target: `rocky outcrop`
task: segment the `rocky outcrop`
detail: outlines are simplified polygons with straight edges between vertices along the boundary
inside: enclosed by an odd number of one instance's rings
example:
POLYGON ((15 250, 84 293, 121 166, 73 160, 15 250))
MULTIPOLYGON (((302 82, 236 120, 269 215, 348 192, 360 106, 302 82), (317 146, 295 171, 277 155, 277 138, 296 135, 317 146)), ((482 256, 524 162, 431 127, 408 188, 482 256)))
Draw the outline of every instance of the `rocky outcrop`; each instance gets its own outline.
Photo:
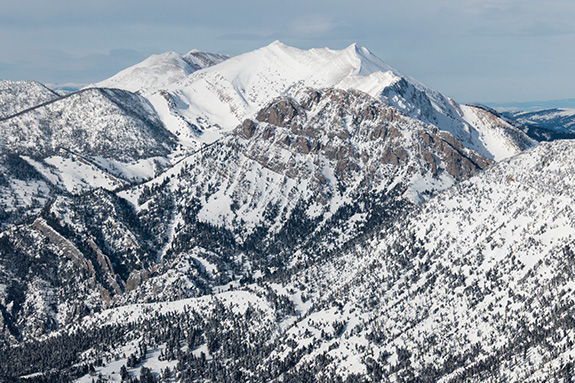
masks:
MULTIPOLYGON (((258 113, 255 120, 247 120, 234 132, 237 136, 250 141, 244 154, 274 171, 305 176, 307 170, 298 171, 288 163, 277 162, 270 151, 274 147, 308 156, 316 161, 318 156, 334 162, 336 175, 343 179, 364 167, 374 169, 384 165, 409 167, 412 171, 422 173, 430 172, 436 178, 444 171, 458 181, 466 179, 490 165, 492 161, 468 149, 451 134, 407 117, 394 108, 390 107, 362 92, 330 89, 310 90, 299 94, 297 99, 279 98, 258 113)), ((319 181, 325 177, 315 175, 319 181)))
POLYGON ((304 112, 301 105, 295 102, 295 100, 288 98, 282 98, 273 103, 268 107, 260 110, 255 119, 260 122, 266 122, 270 124, 282 127, 286 127, 296 116, 300 115, 304 112))
POLYGON ((92 264, 77 247, 47 224, 45 220, 41 218, 37 218, 33 223, 32 227, 41 233, 52 243, 61 249, 63 255, 71 260, 75 266, 87 272, 90 276, 95 277, 95 272, 92 264))

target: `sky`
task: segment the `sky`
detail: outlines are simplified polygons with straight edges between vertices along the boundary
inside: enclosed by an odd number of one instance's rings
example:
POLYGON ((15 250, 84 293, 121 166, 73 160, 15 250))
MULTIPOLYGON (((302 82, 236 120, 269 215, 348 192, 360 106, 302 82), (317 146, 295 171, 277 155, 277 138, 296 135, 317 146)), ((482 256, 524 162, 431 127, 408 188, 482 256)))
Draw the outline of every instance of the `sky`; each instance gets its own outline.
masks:
POLYGON ((515 102, 575 98, 575 0, 356 0, 352 1, 332 0, 213 0, 209 1, 183 0, 0 0, 0 80, 34 80, 49 84, 86 84, 103 80, 153 54, 169 51, 185 53, 193 49, 235 55, 257 49, 276 40, 303 49, 323 46, 338 50, 356 42, 402 72, 460 102, 515 102))

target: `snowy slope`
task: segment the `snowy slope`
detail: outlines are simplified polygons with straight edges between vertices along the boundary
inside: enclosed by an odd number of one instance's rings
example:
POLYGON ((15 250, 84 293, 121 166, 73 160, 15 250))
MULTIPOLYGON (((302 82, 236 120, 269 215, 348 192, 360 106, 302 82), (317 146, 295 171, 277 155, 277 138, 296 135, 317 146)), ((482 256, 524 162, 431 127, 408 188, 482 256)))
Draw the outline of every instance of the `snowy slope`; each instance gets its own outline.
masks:
POLYGON ((124 90, 91 88, 43 103, 0 121, 0 294, 0 380, 57 381, 104 379, 121 382, 121 372, 134 377, 151 373, 164 381, 329 382, 355 381, 428 382, 570 380, 573 373, 575 314, 574 228, 575 144, 568 141, 546 143, 520 153, 534 142, 486 107, 458 104, 384 64, 364 48, 353 45, 339 52, 327 49, 298 50, 276 42, 267 47, 229 59, 199 52, 156 56, 116 76, 114 87, 140 86, 135 94, 124 90))
MULTIPOLYGON (((211 296, 117 307, 77 320, 34 347, 60 355, 68 348, 55 346, 68 343, 78 356, 74 360, 77 366, 86 363, 114 381, 120 381, 118 374, 124 363, 132 376, 138 376, 143 365, 159 378, 168 365, 170 380, 243 378, 247 381, 348 381, 513 382, 570 381, 573 374, 575 295, 575 212, 571 207, 575 188, 575 142, 559 141, 542 145, 497 164, 426 201, 390 226, 384 225, 320 261, 252 281, 233 281, 211 296), (97 340, 91 343, 79 342, 78 338, 97 340), (132 353, 137 356, 137 363, 129 362, 132 353)), ((7 358, 31 347, 14 348, 1 357, 7 358)), ((88 369, 75 375, 89 382, 88 369)))
POLYGON ((270 204, 285 208, 288 198, 294 206, 300 198, 306 199, 310 216, 318 216, 328 212, 331 216, 339 207, 353 202, 352 195, 364 187, 370 191, 388 191, 399 185, 405 185, 404 196, 417 201, 434 191, 443 189, 487 166, 490 162, 476 153, 467 150, 451 136, 419 121, 399 114, 396 110, 361 92, 324 89, 320 91, 303 91, 295 98, 279 98, 258 113, 255 120, 247 120, 230 135, 142 187, 153 188, 172 179, 170 189, 188 197, 194 196, 201 198, 203 206, 199 213, 200 219, 215 225, 236 228, 260 225, 270 204), (187 181, 180 183, 176 180, 186 172, 192 183, 186 186, 187 181), (233 205, 240 206, 240 211, 234 211, 233 205))
POLYGON ((134 92, 148 90, 146 89, 156 90, 163 89, 167 86, 182 79, 197 70, 209 67, 227 59, 229 56, 210 53, 201 52, 194 50, 184 55, 181 55, 174 52, 168 52, 158 55, 153 55, 141 62, 120 72, 112 77, 89 87, 119 88, 134 92))
MULTIPOLYGON (((460 105, 389 66, 365 49, 354 44, 343 50, 317 49, 305 50, 289 47, 277 41, 265 47, 231 58, 211 67, 197 71, 173 83, 169 70, 161 83, 167 85, 155 89, 147 88, 146 96, 151 102, 168 128, 188 145, 194 146, 196 141, 211 142, 234 128, 246 118, 250 118, 273 99, 281 95, 292 96, 304 88, 331 88, 360 90, 393 106, 409 116, 433 125, 455 136, 467 148, 472 149, 486 157, 497 160, 519 152, 533 143, 523 134, 496 117, 480 118, 463 110, 460 105)), ((112 85, 125 89, 134 89, 132 79, 128 78, 124 81, 117 81, 112 85)))
POLYGON ((16 82, 1 80, 0 83, 0 119, 2 119, 27 109, 48 101, 54 100, 60 97, 60 96, 42 84, 32 81, 26 81, 16 82))
MULTIPOLYGON (((14 324, 22 327, 28 316, 56 318, 59 324, 71 322, 81 301, 88 311, 131 302, 166 301, 212 293, 237 284, 238 279, 251 280, 279 269, 296 268, 344 245, 364 232, 392 220, 424 198, 474 174, 489 165, 490 161, 466 149, 450 135, 408 117, 361 91, 326 90, 301 92, 297 99, 280 98, 259 112, 256 120, 248 120, 225 138, 197 152, 148 182, 114 193, 114 180, 99 176, 90 168, 98 164, 71 156, 62 161, 49 156, 41 162, 31 157, 25 158, 47 181, 63 186, 76 195, 60 196, 41 211, 41 217, 14 231, 5 231, 4 238, 15 250, 6 254, 9 259, 45 252, 46 260, 75 275, 77 280, 72 284, 34 269, 27 271, 51 289, 57 307, 47 312, 43 309, 13 309, 14 324), (103 188, 93 192, 83 182, 90 177, 103 188), (47 165, 58 168, 48 172, 47 165)), ((26 300, 34 300, 35 286, 23 280, 22 294, 26 300)), ((30 324, 21 329, 21 336, 31 336, 37 324, 30 324)), ((10 266, 5 274, 6 280, 13 270, 10 266)))
POLYGON ((23 113, 0 122, 0 142, 3 150, 39 156, 43 156, 56 153, 61 149, 92 156, 98 155, 124 161, 169 154, 173 139, 163 127, 145 100, 133 94, 119 90, 89 89, 29 110, 23 113))
POLYGON ((187 275, 190 261, 202 265, 214 276, 224 278, 226 270, 249 278, 272 267, 286 267, 307 261, 342 245, 440 190, 444 189, 488 166, 490 161, 466 149, 449 134, 402 115, 396 110, 362 92, 328 89, 302 92, 296 98, 279 98, 258 113, 256 121, 248 120, 226 137, 183 161, 162 175, 138 187, 122 191, 120 195, 133 203, 139 211, 140 218, 154 228, 165 244, 159 255, 166 274, 151 279, 142 286, 142 292, 162 291, 162 296, 169 297, 173 280, 194 282, 187 275))
POLYGON ((34 216, 39 213, 45 204, 59 192, 58 188, 54 185, 24 159, 19 156, 11 154, 0 154, 0 228, 3 230, 8 223, 21 222, 34 216))
POLYGON ((306 293, 319 297, 310 313, 284 334, 285 340, 293 339, 297 346, 287 354, 280 349, 270 355, 270 359, 281 359, 295 355, 307 345, 314 344, 314 351, 297 362, 301 369, 312 368, 319 355, 323 355, 328 364, 323 371, 349 376, 354 371, 378 381, 383 375, 392 381, 428 379, 432 381, 499 381, 503 375, 508 382, 549 381, 553 375, 572 374, 574 332, 572 323, 575 279, 573 264, 575 214, 571 206, 574 198, 573 187, 575 181, 574 142, 559 141, 550 144, 544 143, 534 149, 497 164, 481 174, 461 183, 423 204, 393 229, 386 229, 377 235, 356 244, 350 251, 324 266, 311 268, 295 278, 288 288, 302 285, 303 280, 316 280, 316 287, 306 286, 306 293), (316 331, 305 332, 311 325, 316 331))
MULTIPOLYGON (((175 139, 167 132, 147 101, 139 96, 120 90, 92 89, 54 98, 26 109, 20 103, 19 112, 0 120, 0 166, 3 170, 3 181, 0 187, 1 219, 2 225, 21 221, 36 213, 55 195, 68 193, 79 194, 99 188, 111 190, 152 177, 169 164, 176 147, 175 139)), ((46 97, 34 98, 32 90, 44 90, 47 95, 53 94, 41 85, 34 83, 23 83, 16 87, 10 87, 20 98, 24 94, 29 94, 28 102, 45 100, 46 97)))

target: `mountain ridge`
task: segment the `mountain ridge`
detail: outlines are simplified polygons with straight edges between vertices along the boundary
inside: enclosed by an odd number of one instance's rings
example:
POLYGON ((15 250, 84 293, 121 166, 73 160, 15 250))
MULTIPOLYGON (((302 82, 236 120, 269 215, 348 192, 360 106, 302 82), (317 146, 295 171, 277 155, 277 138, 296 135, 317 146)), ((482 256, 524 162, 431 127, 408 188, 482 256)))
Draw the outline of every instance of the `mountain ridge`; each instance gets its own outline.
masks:
POLYGON ((292 48, 277 41, 261 49, 232 58, 195 51, 155 55, 107 80, 133 89, 90 88, 50 103, 51 94, 32 84, 6 84, 17 114, 0 122, 0 381, 41 382, 139 381, 356 382, 570 381, 574 373, 575 293, 573 187, 575 183, 575 144, 566 140, 537 144, 501 114, 481 105, 461 105, 393 69, 356 43, 342 50, 292 48), (25 100, 27 94, 40 94, 39 101, 25 100), (46 103, 29 110, 28 101, 46 103))
POLYGON ((229 56, 202 52, 193 50, 183 55, 173 52, 167 52, 157 55, 153 55, 141 62, 131 67, 125 69, 108 79, 87 87, 97 87, 114 88, 118 84, 122 84, 121 88, 129 91, 136 92, 149 88, 158 89, 163 87, 198 70, 214 65, 219 62, 226 60, 229 56))
MULTIPOLYGON (((516 128, 495 117, 489 120, 483 120, 467 107, 459 104, 398 71, 375 56, 367 49, 354 44, 342 50, 333 50, 326 48, 303 50, 288 46, 276 40, 267 46, 223 61, 181 77, 173 82, 166 81, 163 87, 142 89, 144 95, 152 103, 168 129, 181 138, 186 145, 197 148, 198 142, 208 143, 233 129, 246 118, 253 118, 258 111, 279 95, 294 96, 300 90, 307 88, 323 88, 356 89, 365 92, 410 116, 449 132, 466 146, 491 159, 501 159, 517 153, 534 144, 530 139, 517 130, 509 137, 507 132, 516 128)), ((116 86, 132 89, 130 79, 123 84, 119 81, 116 86)))
POLYGON ((31 108, 41 103, 48 102, 57 99, 61 96, 42 84, 34 81, 23 81, 17 82, 0 80, 0 119, 4 119, 8 116, 15 114, 25 109, 31 108))

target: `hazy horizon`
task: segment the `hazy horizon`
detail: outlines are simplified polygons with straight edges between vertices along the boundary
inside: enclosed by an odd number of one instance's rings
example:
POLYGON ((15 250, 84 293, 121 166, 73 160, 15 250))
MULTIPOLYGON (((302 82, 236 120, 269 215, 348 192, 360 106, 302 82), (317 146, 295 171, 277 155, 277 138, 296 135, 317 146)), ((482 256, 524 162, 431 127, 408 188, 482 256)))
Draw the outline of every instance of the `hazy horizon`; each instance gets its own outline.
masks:
POLYGON ((575 3, 564 0, 554 0, 544 3, 531 0, 471 0, 463 2, 444 0, 433 3, 416 0, 401 2, 381 2, 362 0, 354 2, 330 1, 275 3, 262 1, 204 3, 176 0, 165 2, 142 1, 73 3, 57 0, 51 2, 29 1, 4 4, 0 13, 0 30, 5 38, 0 41, 0 80, 34 80, 50 84, 86 84, 103 80, 151 55, 168 51, 185 53, 193 49, 235 55, 262 47, 275 40, 303 49, 326 47, 339 50, 355 42, 366 47, 381 59, 408 75, 460 102, 502 103, 575 98, 575 52, 569 48, 575 35, 575 27, 571 21, 575 15, 575 3))

